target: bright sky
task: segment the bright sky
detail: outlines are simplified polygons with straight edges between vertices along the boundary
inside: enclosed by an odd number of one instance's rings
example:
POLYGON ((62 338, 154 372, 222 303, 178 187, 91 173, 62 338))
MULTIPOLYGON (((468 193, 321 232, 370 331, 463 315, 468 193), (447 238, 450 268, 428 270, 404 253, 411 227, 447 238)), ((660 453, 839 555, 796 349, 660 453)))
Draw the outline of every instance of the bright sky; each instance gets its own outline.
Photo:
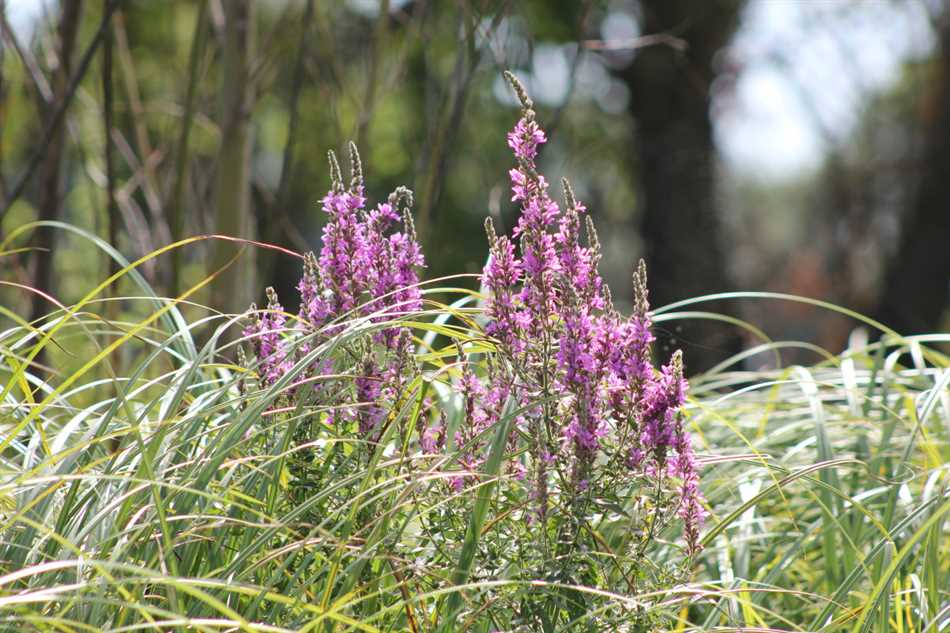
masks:
POLYGON ((901 66, 907 60, 928 55, 934 44, 925 4, 919 0, 843 2, 839 0, 751 0, 730 50, 729 63, 739 67, 739 78, 724 107, 715 107, 717 144, 728 162, 741 171, 754 171, 764 177, 778 178, 818 166, 826 145, 826 134, 836 141, 848 135, 859 117, 863 103, 872 92, 883 90, 899 78, 901 66))
MULTIPOLYGON (((22 33, 28 34, 32 32, 33 22, 43 14, 44 8, 51 4, 51 0, 6 0, 5 5, 6 16, 14 31, 19 34, 22 33)), ((23 35, 17 39, 27 39, 23 35)))

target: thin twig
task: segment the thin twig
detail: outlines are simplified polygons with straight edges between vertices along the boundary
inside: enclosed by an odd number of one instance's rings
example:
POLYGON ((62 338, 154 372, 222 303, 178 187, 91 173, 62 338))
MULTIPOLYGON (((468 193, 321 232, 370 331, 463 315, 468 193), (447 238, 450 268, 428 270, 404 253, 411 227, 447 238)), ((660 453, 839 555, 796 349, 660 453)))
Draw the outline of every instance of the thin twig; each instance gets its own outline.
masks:
POLYGON ((577 27, 577 47, 569 71, 569 82, 564 101, 557 108, 551 118, 546 131, 549 142, 554 138, 561 122, 563 116, 576 89, 577 73, 584 50, 582 50, 583 39, 583 35, 587 27, 587 23, 593 4, 593 0, 588 0, 585 4, 579 21, 577 27))
MULTIPOLYGON (((111 132, 113 128, 114 106, 114 100, 112 80, 113 74, 113 35, 110 30, 105 36, 103 46, 102 69, 103 111, 104 133, 104 151, 107 203, 108 241, 113 247, 117 247, 120 218, 115 193, 114 149, 111 138, 111 132)), ((110 277, 119 271, 119 263, 114 258, 108 257, 110 277)), ((109 302, 113 311, 118 312, 118 302, 109 302)), ((117 314, 110 318, 114 319, 117 314)))
MULTIPOLYGON (((431 238, 434 221, 433 211, 440 195, 450 147, 461 125, 462 116, 469 89, 474 78, 475 71, 481 58, 481 53, 475 43, 476 24, 471 12, 471 8, 467 3, 463 4, 460 28, 465 30, 466 45, 458 55, 453 73, 456 80, 453 89, 448 90, 441 110, 443 114, 437 126, 429 155, 427 169, 420 192, 419 219, 417 224, 420 236, 424 243, 431 238)), ((492 23, 492 29, 496 28, 505 13, 499 11, 492 23)))
POLYGON ((252 60, 248 73, 248 82, 256 94, 267 90, 274 75, 281 69, 282 55, 282 50, 290 46, 285 35, 292 26, 295 4, 288 1, 276 22, 256 46, 256 59, 252 60))
MULTIPOLYGON (((369 126, 372 120, 376 103, 377 78, 382 60, 382 54, 384 49, 390 10, 390 0, 381 0, 375 28, 375 32, 370 44, 369 65, 367 76, 366 90, 364 100, 361 108, 357 127, 356 140, 357 146, 361 147, 364 145, 369 126)), ((368 152, 368 148, 364 148, 364 154, 368 152)))
POLYGON ((274 205, 279 213, 286 213, 284 209, 285 198, 294 165, 294 153, 297 129, 299 122, 299 98, 302 90, 305 66, 304 62, 309 52, 308 37, 314 12, 314 0, 308 0, 305 10, 292 81, 289 109, 288 137, 284 149, 278 186, 274 201, 274 205))
MULTIPOLYGON (((290 181, 293 174, 297 133, 299 122, 299 105, 306 69, 306 61, 309 57, 309 34, 314 15, 314 0, 308 0, 304 14, 293 73, 290 98, 288 106, 289 114, 288 135, 283 151, 281 167, 277 190, 267 205, 268 212, 264 217, 276 217, 279 221, 264 226, 264 241, 276 241, 279 230, 283 230, 285 235, 300 249, 304 251, 309 250, 309 245, 295 225, 288 213, 286 204, 290 181)), ((272 258, 268 258, 264 264, 272 264, 272 258)), ((271 271, 265 271, 264 276, 269 277, 271 271)))
MULTIPOLYGON (((182 239, 184 231, 185 215, 183 204, 185 184, 187 176, 189 136, 194 118, 200 62, 205 46, 208 28, 206 21, 208 4, 204 1, 200 3, 189 55, 189 77, 179 138, 175 155, 176 167, 176 176, 172 201, 170 225, 171 239, 176 242, 182 239)), ((174 249, 172 253, 170 296, 180 295, 182 249, 174 249)))
MULTIPOLYGON (((42 221, 58 221, 61 211, 61 176, 64 151, 66 141, 63 128, 59 127, 51 137, 39 164, 40 177, 38 207, 38 218, 42 221)), ((81 19, 81 10, 78 2, 63 5, 56 31, 53 48, 55 57, 52 61, 53 100, 51 105, 58 106, 65 98, 66 85, 72 63, 73 53, 81 19)), ((52 294, 53 276, 53 258, 56 233, 49 227, 43 227, 34 234, 36 248, 49 255, 39 255, 33 258, 32 287, 52 294)), ((30 321, 35 322, 44 317, 48 310, 45 300, 40 294, 33 294, 31 298, 30 321)), ((44 106, 39 112, 42 121, 50 114, 44 106)), ((41 350, 36 357, 42 364, 45 357, 45 350, 41 350)))
MULTIPOLYGON (((133 59, 127 37, 124 12, 119 11, 113 24, 116 46, 130 108, 136 144, 140 155, 140 162, 144 171, 143 193, 156 230, 163 232, 167 228, 155 173, 155 158, 145 119, 145 110, 143 106, 133 59)), ((164 241, 169 235, 160 235, 160 240, 164 241)))
POLYGON ((655 33, 634 38, 609 40, 582 40, 583 47, 592 50, 606 50, 610 51, 631 50, 657 45, 666 45, 678 51, 683 52, 688 48, 688 43, 683 39, 667 33, 655 33))
MULTIPOLYGON (((221 78, 218 99, 217 118, 221 136, 215 180, 215 232, 235 237, 255 239, 256 228, 253 224, 253 211, 250 204, 251 188, 250 158, 252 139, 251 116, 256 93, 249 81, 250 68, 255 56, 256 43, 255 4, 252 0, 231 0, 223 5, 225 16, 221 57, 221 78)), ((223 272, 212 290, 212 303, 227 312, 237 313, 244 311, 251 302, 256 272, 254 250, 248 250, 238 262, 223 272)), ((218 269, 232 259, 236 247, 223 243, 216 243, 212 255, 213 266, 218 269)))
POLYGON ((49 104, 53 98, 52 90, 47 79, 40 69, 30 48, 21 46, 6 18, 5 11, 0 11, 0 27, 2 31, 3 37, 14 50, 28 72, 38 96, 42 103, 49 104))

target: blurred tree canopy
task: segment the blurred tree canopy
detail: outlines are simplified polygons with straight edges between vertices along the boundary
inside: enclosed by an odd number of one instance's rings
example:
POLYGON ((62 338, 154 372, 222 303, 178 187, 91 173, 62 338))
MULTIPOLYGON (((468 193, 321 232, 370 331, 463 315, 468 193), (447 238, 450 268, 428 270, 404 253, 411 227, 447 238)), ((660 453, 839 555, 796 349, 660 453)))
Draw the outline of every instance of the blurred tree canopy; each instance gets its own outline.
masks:
MULTIPOLYGON (((638 256, 647 257, 655 305, 734 288, 797 291, 861 309, 908 333, 937 330, 945 324, 950 271, 947 152, 950 108, 947 98, 947 8, 931 8, 936 45, 931 59, 907 64, 899 83, 881 94, 869 94, 856 130, 829 150, 822 168, 780 185, 726 172, 716 148, 714 106, 742 70, 730 62, 729 47, 752 1, 556 0, 464 0, 453 4, 420 0, 173 0, 74 0, 40 3, 29 19, 11 20, 25 2, 0 1, 2 56, 0 63, 0 229, 4 237, 30 219, 63 220, 100 236, 133 260, 185 236, 217 233, 282 245, 300 253, 318 246, 322 221, 319 202, 328 187, 326 152, 352 139, 359 145, 371 202, 404 183, 414 189, 416 219, 429 263, 427 277, 480 272, 487 252, 482 219, 490 213, 506 231, 515 223, 506 182, 511 159, 504 137, 517 118, 517 105, 500 76, 509 67, 525 80, 551 137, 541 160, 551 176, 568 176, 595 218, 604 248, 606 276, 621 307, 630 296, 629 275, 638 256), (892 162, 894 137, 910 149, 892 162)), ((234 243, 206 240, 148 261, 142 271, 160 291, 176 295, 221 267, 213 294, 196 297, 222 311, 240 312, 269 284, 291 298, 301 261, 270 249, 240 248, 234 243)), ((43 229, 17 236, 10 247, 28 249, 0 259, 5 280, 36 287, 67 304, 116 269, 102 254, 56 230, 43 229)), ((737 350, 741 342, 729 325, 686 324, 659 332, 662 344, 683 346, 696 369, 737 350)), ((15 312, 37 318, 51 306, 43 296, 0 287, 0 301, 15 312)), ((832 347, 844 344, 845 330, 821 323, 811 336, 832 347)), ((788 313, 769 320, 781 337, 810 317, 788 313)), ((862 3, 845 3, 849 12, 867 11, 862 3)), ((716 303, 712 308, 738 313, 735 305, 716 303)), ((473 276, 452 282, 476 286, 473 276)))

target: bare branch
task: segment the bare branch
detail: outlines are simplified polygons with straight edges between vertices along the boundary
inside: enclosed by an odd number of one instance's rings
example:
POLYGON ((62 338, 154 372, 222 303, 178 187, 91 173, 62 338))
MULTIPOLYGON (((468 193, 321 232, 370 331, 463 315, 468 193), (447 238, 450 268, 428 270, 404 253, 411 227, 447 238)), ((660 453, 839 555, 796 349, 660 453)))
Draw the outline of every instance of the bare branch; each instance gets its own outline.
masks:
MULTIPOLYGON (((199 75, 199 62, 203 54, 207 37, 208 26, 206 22, 208 2, 200 2, 189 57, 189 76, 181 125, 175 157, 176 167, 176 175, 171 209, 170 230, 172 242, 182 239, 184 231, 185 213, 183 206, 185 184, 188 172, 188 151, 189 139, 195 112, 195 105, 199 75)), ((178 296, 180 290, 182 249, 175 249, 172 253, 172 267, 170 285, 170 296, 178 296)))
MULTIPOLYGON (((119 220, 119 213, 115 195, 115 176, 111 132, 113 128, 114 100, 112 80, 113 74, 113 36, 111 32, 107 32, 103 45, 102 70, 103 110, 104 138, 104 153, 106 180, 108 236, 109 243, 115 247, 118 242, 119 220)), ((110 275, 115 274, 119 269, 118 263, 114 258, 108 257, 110 275)), ((109 305, 118 310, 118 302, 113 302, 109 305)))
POLYGON ((659 45, 665 45, 683 53, 688 47, 688 43, 682 39, 666 33, 655 33, 634 38, 609 40, 582 40, 582 46, 590 50, 606 50, 611 51, 630 50, 659 45))
POLYGON ((22 47, 7 20, 4 12, 0 12, 0 27, 4 39, 14 50, 22 62, 28 73, 41 101, 47 105, 53 100, 52 88, 39 66, 29 47, 22 47))
POLYGON ((69 82, 62 100, 44 128, 43 133, 37 146, 27 165, 15 183, 4 201, 0 217, 1 219, 12 205, 22 194, 41 162, 54 135, 60 127, 65 114, 79 85, 90 65, 92 59, 104 37, 112 15, 123 0, 111 0, 104 13, 99 26, 91 42, 84 53, 77 68, 69 82))

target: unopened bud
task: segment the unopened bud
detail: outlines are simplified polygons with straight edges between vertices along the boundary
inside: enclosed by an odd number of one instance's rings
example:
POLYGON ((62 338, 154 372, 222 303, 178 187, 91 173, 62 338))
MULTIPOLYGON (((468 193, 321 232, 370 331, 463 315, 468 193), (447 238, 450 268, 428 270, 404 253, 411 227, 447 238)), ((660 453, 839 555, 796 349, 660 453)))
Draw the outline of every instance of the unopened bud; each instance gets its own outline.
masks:
POLYGON ((645 260, 641 258, 634 273, 633 278, 634 308, 634 315, 639 318, 645 318, 649 309, 646 265, 645 260))
POLYGON ((331 149, 327 152, 330 171, 331 188, 336 191, 342 191, 343 183, 342 173, 336 155, 331 149))
POLYGON ((351 175, 350 190, 355 191, 363 185, 363 177, 361 161, 357 146, 354 142, 350 141, 348 144, 348 148, 351 168, 351 175))
POLYGON ((409 207, 405 207, 402 214, 402 218, 404 226, 404 230, 407 237, 413 242, 417 240, 417 235, 412 214, 409 207))
POLYGON ((670 361, 671 368, 673 377, 677 383, 684 377, 683 358, 682 349, 677 349, 673 354, 670 361))
POLYGON ((413 191, 407 187, 403 186, 399 186, 388 196, 388 202, 394 206, 401 200, 405 201, 406 206, 411 207, 414 205, 413 191))
POLYGON ((494 225, 492 218, 490 217, 486 217, 484 226, 488 238, 489 246, 493 250, 497 242, 498 238, 494 225))
POLYGON ((564 194, 566 206, 567 209, 576 209, 576 198, 572 188, 567 178, 562 178, 561 182, 564 194))
POLYGON ((601 251, 601 246, 595 225, 590 215, 585 215, 585 224, 589 246, 595 257, 599 258, 601 251))
POLYGON ((506 70, 502 73, 512 87, 516 94, 522 106, 524 117, 530 120, 534 119, 533 102, 528 95, 524 84, 511 72, 506 70))
POLYGON ((277 293, 273 287, 267 287, 265 291, 268 301, 268 309, 273 310, 280 310, 281 308, 278 299, 277 293))

